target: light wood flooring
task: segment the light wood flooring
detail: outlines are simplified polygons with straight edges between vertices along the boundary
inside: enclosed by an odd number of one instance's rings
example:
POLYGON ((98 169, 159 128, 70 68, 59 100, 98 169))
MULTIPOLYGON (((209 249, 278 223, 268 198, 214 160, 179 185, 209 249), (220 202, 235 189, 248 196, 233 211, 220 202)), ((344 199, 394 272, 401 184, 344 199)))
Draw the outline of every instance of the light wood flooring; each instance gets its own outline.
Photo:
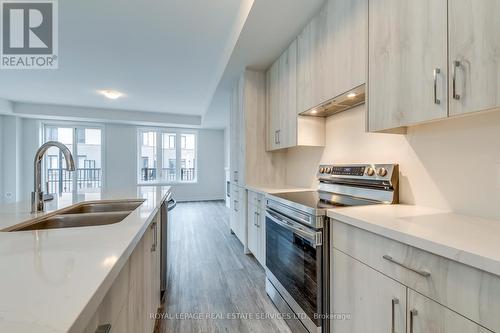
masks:
POLYGON ((161 313, 164 318, 158 321, 157 332, 161 333, 218 332, 283 332, 290 333, 289 328, 283 320, 277 317, 278 311, 265 293, 265 272, 252 255, 244 255, 242 245, 228 228, 229 211, 222 202, 193 202, 191 203, 179 203, 172 213, 169 223, 169 260, 168 283, 165 301, 161 313))

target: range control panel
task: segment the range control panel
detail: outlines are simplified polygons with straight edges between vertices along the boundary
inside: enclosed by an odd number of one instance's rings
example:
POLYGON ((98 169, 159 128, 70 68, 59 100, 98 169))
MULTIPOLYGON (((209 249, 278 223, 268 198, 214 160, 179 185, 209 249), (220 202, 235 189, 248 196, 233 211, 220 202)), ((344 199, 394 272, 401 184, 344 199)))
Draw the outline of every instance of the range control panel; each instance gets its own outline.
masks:
POLYGON ((319 178, 324 177, 334 177, 336 176, 347 177, 382 178, 390 178, 396 166, 392 164, 367 164, 365 165, 322 165, 319 167, 318 174, 319 178))

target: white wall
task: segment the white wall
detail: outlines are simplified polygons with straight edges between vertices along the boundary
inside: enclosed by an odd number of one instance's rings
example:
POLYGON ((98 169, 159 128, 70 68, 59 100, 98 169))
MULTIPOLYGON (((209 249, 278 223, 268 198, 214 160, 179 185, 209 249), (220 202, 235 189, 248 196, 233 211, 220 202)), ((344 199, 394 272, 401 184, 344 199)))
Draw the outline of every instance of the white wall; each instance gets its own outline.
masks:
POLYGON ((327 146, 323 149, 299 148, 289 149, 287 153, 287 182, 292 185, 301 186, 315 185, 315 175, 317 166, 321 163, 380 163, 391 162, 400 164, 400 198, 402 203, 423 205, 453 210, 460 213, 500 219, 500 149, 498 145, 500 141, 500 112, 493 112, 446 120, 409 128, 407 135, 365 133, 365 105, 355 109, 327 118, 326 135, 327 146))
MULTIPOLYGON (((0 119, 4 126, 0 128, 2 142, 1 146, 11 149, 6 156, 10 156, 16 150, 18 158, 16 162, 12 161, 6 167, 1 164, 0 177, 3 181, 5 191, 10 190, 20 200, 29 200, 30 194, 33 189, 33 158, 40 144, 40 128, 41 120, 4 116, 0 119), (12 139, 6 141, 3 137, 10 137, 15 134, 17 138, 14 143, 12 139), (14 134, 12 129, 18 128, 14 134), (11 177, 16 173, 18 177, 11 177), (17 123, 17 127, 12 125, 17 123)), ((172 187, 176 199, 180 201, 201 200, 215 200, 224 199, 224 130, 199 130, 198 154, 199 172, 197 184, 177 184, 172 187)), ((136 159, 137 141, 136 126, 116 124, 106 124, 104 128, 104 186, 108 189, 128 189, 137 185, 137 164, 136 159)))
POLYGON ((3 120, 4 116, 0 115, 0 203, 3 202, 4 195, 3 186, 4 163, 3 148, 4 143, 3 134, 3 120))
POLYGON ((3 161, 1 165, 2 189, 1 202, 14 202, 20 200, 22 197, 22 192, 23 176, 21 160, 22 160, 22 145, 23 141, 22 122, 18 117, 10 116, 3 116, 2 123, 2 129, 0 139, 1 147, 2 145, 1 152, 3 161))

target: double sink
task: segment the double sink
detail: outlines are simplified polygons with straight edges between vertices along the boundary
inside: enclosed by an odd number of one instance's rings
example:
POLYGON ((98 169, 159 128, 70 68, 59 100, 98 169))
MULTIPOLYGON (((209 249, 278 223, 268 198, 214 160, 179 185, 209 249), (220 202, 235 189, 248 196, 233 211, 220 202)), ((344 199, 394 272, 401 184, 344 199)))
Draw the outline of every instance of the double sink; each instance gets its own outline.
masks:
POLYGON ((4 230, 5 231, 21 231, 38 230, 68 228, 95 226, 112 224, 120 222, 123 220, 142 204, 146 200, 139 200, 100 201, 81 203, 49 214, 44 216, 23 222, 17 225, 4 230))

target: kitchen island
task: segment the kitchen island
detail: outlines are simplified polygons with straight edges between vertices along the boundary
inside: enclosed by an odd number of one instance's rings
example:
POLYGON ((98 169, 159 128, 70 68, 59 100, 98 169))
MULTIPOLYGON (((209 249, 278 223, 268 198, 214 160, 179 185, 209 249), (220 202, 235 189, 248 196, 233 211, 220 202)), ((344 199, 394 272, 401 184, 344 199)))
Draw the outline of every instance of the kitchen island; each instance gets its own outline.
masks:
MULTIPOLYGON (((81 332, 87 330, 108 295, 116 280, 124 283, 123 293, 129 293, 128 287, 133 279, 131 257, 147 235, 148 228, 158 219, 159 208, 170 191, 169 186, 139 186, 128 190, 81 194, 76 195, 64 194, 47 203, 45 213, 30 214, 29 202, 4 205, 0 206, 0 230, 4 230, 20 223, 85 201, 135 199, 145 199, 144 203, 128 215, 123 221, 113 224, 97 226, 31 231, 9 232, 0 232, 0 332, 18 333, 25 332, 47 333, 52 332, 81 332)), ((148 267, 144 262, 137 262, 141 268, 148 267)), ((149 313, 139 314, 149 321, 149 313)), ((121 309, 111 309, 113 316, 121 309)), ((159 233, 155 230, 155 243, 159 233)), ((136 262, 144 259, 137 257, 136 262)), ((142 280, 137 278, 135 284, 142 280)))

